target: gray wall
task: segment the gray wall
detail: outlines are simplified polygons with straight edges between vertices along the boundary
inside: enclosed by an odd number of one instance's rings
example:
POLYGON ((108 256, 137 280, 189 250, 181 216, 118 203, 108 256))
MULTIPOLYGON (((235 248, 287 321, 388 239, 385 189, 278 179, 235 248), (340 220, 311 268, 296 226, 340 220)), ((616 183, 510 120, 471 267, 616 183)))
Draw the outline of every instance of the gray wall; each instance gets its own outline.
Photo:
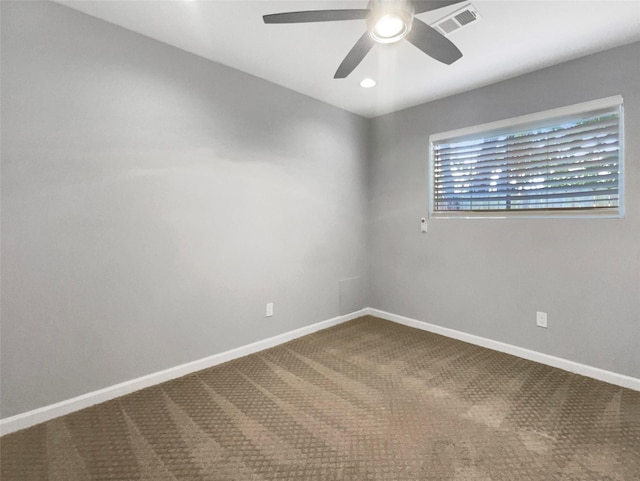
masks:
POLYGON ((613 50, 370 121, 51 3, 2 1, 2 195, 1 416, 6 417, 320 321, 366 305, 640 378, 640 136, 639 44, 613 50), (627 142, 626 162, 627 214, 624 219, 432 220, 427 235, 419 234, 419 220, 427 211, 428 134, 617 94, 625 98, 627 142), (549 329, 535 328, 535 310, 549 312, 549 329), (275 302, 275 317, 264 318, 265 302, 275 302))
POLYGON ((358 307, 344 295, 362 298, 362 287, 351 281, 341 300, 340 280, 364 275, 365 164, 368 122, 364 119, 264 81, 189 54, 52 3, 2 1, 2 290, 1 359, 2 417, 6 417, 337 316, 343 309, 358 307), (265 319, 265 303, 275 302, 275 317, 265 319))
POLYGON ((379 309, 635 377, 640 377, 640 134, 640 44, 638 43, 587 57, 473 91, 377 118, 373 123, 373 140, 370 177, 370 251, 371 287, 369 305, 379 309), (419 219, 428 213, 428 138, 430 134, 609 96, 617 94, 624 96, 626 141, 626 217, 622 219, 433 219, 426 234, 419 234, 419 219), (549 326, 547 330, 535 326, 535 311, 549 312, 549 326))

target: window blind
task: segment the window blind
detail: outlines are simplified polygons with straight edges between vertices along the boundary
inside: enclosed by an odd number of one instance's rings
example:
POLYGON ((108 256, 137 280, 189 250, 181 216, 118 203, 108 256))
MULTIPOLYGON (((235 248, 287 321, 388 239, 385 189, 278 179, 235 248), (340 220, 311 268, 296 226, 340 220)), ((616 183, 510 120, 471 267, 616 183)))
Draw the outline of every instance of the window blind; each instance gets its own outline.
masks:
POLYGON ((622 98, 616 97, 603 102, 590 103, 495 123, 451 133, 432 136, 432 211, 433 215, 457 213, 548 213, 574 211, 580 212, 617 214, 620 208, 621 192, 622 98))

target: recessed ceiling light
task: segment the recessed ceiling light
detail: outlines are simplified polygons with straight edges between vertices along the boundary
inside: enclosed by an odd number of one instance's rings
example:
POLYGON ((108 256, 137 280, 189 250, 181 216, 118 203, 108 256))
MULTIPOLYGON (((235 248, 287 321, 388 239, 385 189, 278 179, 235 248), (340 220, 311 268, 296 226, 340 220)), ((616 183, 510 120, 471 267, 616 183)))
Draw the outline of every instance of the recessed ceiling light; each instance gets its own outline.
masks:
POLYGON ((375 80, 374 80, 370 78, 365 78, 360 82, 360 86, 364 88, 370 88, 375 86, 376 84, 375 80))

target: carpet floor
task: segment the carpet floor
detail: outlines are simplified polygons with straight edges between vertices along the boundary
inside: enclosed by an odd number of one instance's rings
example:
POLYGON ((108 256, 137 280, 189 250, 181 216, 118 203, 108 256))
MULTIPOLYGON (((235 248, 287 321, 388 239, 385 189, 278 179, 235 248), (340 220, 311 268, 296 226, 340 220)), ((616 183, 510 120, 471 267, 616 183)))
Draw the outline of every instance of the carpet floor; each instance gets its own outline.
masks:
POLYGON ((0 438, 0 472, 2 481, 62 480, 249 481, 280 480, 315 481, 520 480, 640 480, 640 393, 480 347, 370 317, 365 317, 175 380, 173 380, 0 438))

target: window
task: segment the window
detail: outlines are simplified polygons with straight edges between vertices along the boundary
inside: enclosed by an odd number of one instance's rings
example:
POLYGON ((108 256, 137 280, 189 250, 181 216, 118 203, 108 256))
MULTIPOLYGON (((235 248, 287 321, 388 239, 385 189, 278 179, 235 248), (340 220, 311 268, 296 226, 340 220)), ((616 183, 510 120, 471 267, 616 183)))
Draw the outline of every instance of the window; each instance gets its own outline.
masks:
POLYGON ((430 136, 431 153, 430 172, 431 199, 430 212, 432 217, 580 216, 595 216, 622 217, 623 120, 622 97, 616 96, 590 102, 430 136))

